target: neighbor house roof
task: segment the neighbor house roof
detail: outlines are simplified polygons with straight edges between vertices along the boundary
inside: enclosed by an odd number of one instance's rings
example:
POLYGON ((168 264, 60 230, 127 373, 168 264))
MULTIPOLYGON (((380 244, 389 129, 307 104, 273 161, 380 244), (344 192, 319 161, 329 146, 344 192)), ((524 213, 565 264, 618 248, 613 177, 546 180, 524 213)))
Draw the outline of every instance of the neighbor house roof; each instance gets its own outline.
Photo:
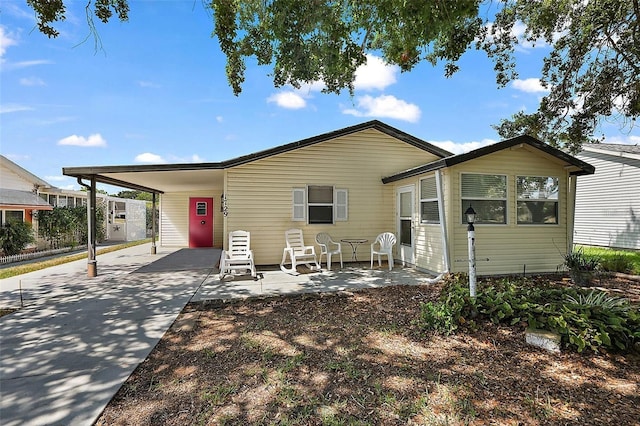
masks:
POLYGON ((593 166, 562 151, 540 141, 530 136, 524 135, 486 146, 463 154, 454 155, 414 168, 399 173, 382 179, 384 184, 415 176, 431 171, 452 166, 509 148, 520 145, 529 145, 555 157, 565 162, 569 165, 574 166, 575 170, 569 172, 573 175, 578 175, 593 174, 595 170, 593 166))
POLYGON ((0 207, 4 209, 21 209, 28 208, 40 210, 52 210, 53 207, 36 194, 28 191, 24 191, 2 188, 0 188, 0 207))
POLYGON ((370 121, 276 147, 221 162, 169 164, 100 166, 78 167, 63 167, 63 174, 81 179, 90 179, 94 176, 97 182, 146 191, 160 193, 164 192, 158 172, 174 171, 182 173, 173 175, 173 180, 184 179, 185 184, 197 185, 197 178, 192 174, 186 172, 209 170, 222 170, 230 168, 316 144, 365 130, 374 129, 439 157, 452 156, 449 152, 377 120, 370 121), (150 179, 142 179, 141 174, 146 174, 150 179))
POLYGON ((640 146, 636 145, 615 144, 599 143, 595 143, 593 144, 584 144, 582 147, 584 151, 594 152, 599 153, 610 155, 636 159, 640 159, 640 146))

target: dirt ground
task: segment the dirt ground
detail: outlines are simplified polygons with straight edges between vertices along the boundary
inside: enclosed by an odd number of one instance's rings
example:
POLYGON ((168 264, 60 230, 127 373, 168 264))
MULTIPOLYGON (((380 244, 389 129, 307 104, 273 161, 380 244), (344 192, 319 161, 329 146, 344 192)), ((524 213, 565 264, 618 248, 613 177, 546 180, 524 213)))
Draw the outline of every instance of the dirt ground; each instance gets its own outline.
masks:
MULTIPOLYGON (((483 324, 477 332, 444 337, 420 333, 414 323, 422 302, 438 299, 440 285, 423 286, 399 286, 338 294, 294 296, 211 305, 189 305, 144 363, 139 366, 101 415, 96 425, 216 425, 220 424, 295 425, 571 425, 640 425, 640 356, 636 354, 549 352, 526 345, 523 326, 508 327, 483 324)), ((640 281, 607 277, 594 285, 640 302, 640 281)))

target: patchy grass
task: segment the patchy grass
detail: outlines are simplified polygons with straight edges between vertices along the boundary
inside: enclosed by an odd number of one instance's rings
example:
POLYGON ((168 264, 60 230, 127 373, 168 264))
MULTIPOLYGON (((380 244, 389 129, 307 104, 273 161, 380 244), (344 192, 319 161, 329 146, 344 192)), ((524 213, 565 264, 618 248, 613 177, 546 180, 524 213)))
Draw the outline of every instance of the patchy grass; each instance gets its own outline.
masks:
MULTIPOLYGON (((51 259, 46 259, 39 261, 35 261, 17 266, 0 269, 0 279, 4 279, 23 274, 79 260, 85 259, 87 257, 86 252, 71 255, 58 257, 51 259)), ((145 239, 102 248, 97 250, 98 255, 107 253, 151 242, 151 239, 145 239)))
POLYGON ((640 275, 640 251, 612 249, 600 247, 586 246, 581 246, 585 255, 599 259, 601 267, 608 271, 626 273, 636 275, 640 275))

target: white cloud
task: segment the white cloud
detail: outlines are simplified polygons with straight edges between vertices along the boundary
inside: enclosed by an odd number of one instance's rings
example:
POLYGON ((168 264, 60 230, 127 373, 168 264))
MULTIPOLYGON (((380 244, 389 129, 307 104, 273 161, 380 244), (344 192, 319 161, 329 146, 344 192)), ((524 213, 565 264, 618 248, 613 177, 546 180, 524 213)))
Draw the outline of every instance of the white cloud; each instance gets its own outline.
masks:
POLYGON ((19 81, 20 84, 24 86, 46 86, 45 81, 37 77, 30 77, 28 78, 21 78, 19 81))
POLYGON ((222 123, 224 120, 222 116, 216 116, 215 118, 218 123, 222 123))
POLYGON ((7 32, 3 26, 0 26, 0 61, 2 61, 2 58, 6 52, 7 48, 17 44, 17 40, 13 34, 7 32))
POLYGON ((367 55, 367 63, 357 68, 355 75, 354 86, 356 90, 382 90, 396 82, 396 75, 401 69, 396 65, 390 65, 384 62, 382 58, 372 55, 367 55))
MULTIPOLYGON (((15 62, 11 63, 3 64, 3 68, 6 69, 20 69, 29 67, 34 66, 50 64, 54 63, 53 62, 48 60, 30 60, 28 61, 15 62)), ((1 62, 1 57, 0 60, 1 62)))
POLYGON ((300 109, 306 107, 306 101, 302 96, 297 93, 290 91, 285 92, 280 92, 270 96, 266 101, 270 103, 275 103, 279 106, 283 108, 290 109, 300 109))
POLYGON ((482 147, 496 143, 497 141, 489 139, 484 139, 480 141, 474 141, 468 142, 458 143, 451 141, 429 141, 429 143, 433 144, 439 147, 455 154, 460 154, 468 152, 482 147))
POLYGON ((167 162, 162 157, 156 154, 150 153, 146 152, 148 153, 143 153, 136 156, 134 161, 138 163, 139 163, 162 164, 167 162))
POLYGON ((15 104, 7 104, 3 105, 0 105, 0 114, 17 112, 34 110, 33 109, 33 108, 23 105, 15 104))
POLYGON ((71 178, 70 177, 57 175, 58 176, 45 176, 44 179, 45 181, 50 182, 60 182, 67 181, 71 178))
POLYGON ((416 122, 420 119, 421 111, 417 105, 406 102, 391 95, 383 95, 376 97, 365 95, 357 99, 357 108, 343 109, 342 113, 362 117, 368 117, 391 118, 412 122, 416 122))
POLYGON ((93 134, 86 138, 82 136, 74 135, 69 136, 58 141, 57 145, 64 145, 86 147, 106 147, 107 143, 105 139, 99 134, 93 134))
POLYGON ((604 143, 618 144, 633 145, 640 145, 640 136, 630 135, 625 136, 605 136, 604 143))
POLYGON ((137 82, 140 87, 147 88, 160 88, 161 86, 155 83, 148 81, 139 81, 137 82))
POLYGON ((522 91, 528 93, 542 93, 549 92, 549 89, 542 85, 540 79, 536 78, 528 78, 523 80, 521 79, 517 79, 512 82, 512 86, 514 89, 522 91))

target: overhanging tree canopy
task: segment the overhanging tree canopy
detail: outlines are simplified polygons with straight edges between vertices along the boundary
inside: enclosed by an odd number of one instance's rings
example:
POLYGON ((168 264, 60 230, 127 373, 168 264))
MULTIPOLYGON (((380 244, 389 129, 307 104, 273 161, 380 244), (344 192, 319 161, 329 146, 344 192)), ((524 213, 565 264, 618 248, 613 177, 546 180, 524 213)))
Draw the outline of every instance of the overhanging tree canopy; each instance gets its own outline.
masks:
MULTIPOLYGON (((615 120, 622 128, 632 129, 640 112, 640 56, 639 0, 510 0, 506 1, 448 0, 212 0, 206 5, 213 10, 214 33, 227 60, 226 71, 230 86, 236 95, 240 94, 245 77, 246 59, 254 56, 259 64, 273 66, 273 80, 276 87, 288 84, 299 88, 303 83, 323 82, 325 92, 338 93, 347 88, 352 94, 356 68, 366 62, 366 53, 375 53, 407 72, 423 60, 433 64, 444 62, 445 76, 451 76, 458 70, 457 63, 463 53, 473 48, 484 50, 494 63, 497 84, 502 87, 517 77, 514 52, 520 42, 544 43, 551 47, 541 71, 541 83, 549 89, 537 112, 530 114, 522 112, 502 121, 496 128, 503 138, 526 133, 573 152, 592 137, 603 119, 615 120), (517 28, 524 28, 522 39, 516 36, 517 28)), ((26 0, 35 12, 39 30, 50 37, 59 35, 52 24, 65 19, 65 0, 26 0)), ((128 20, 128 0, 87 0, 87 15, 108 22, 115 13, 122 22, 128 20)))

